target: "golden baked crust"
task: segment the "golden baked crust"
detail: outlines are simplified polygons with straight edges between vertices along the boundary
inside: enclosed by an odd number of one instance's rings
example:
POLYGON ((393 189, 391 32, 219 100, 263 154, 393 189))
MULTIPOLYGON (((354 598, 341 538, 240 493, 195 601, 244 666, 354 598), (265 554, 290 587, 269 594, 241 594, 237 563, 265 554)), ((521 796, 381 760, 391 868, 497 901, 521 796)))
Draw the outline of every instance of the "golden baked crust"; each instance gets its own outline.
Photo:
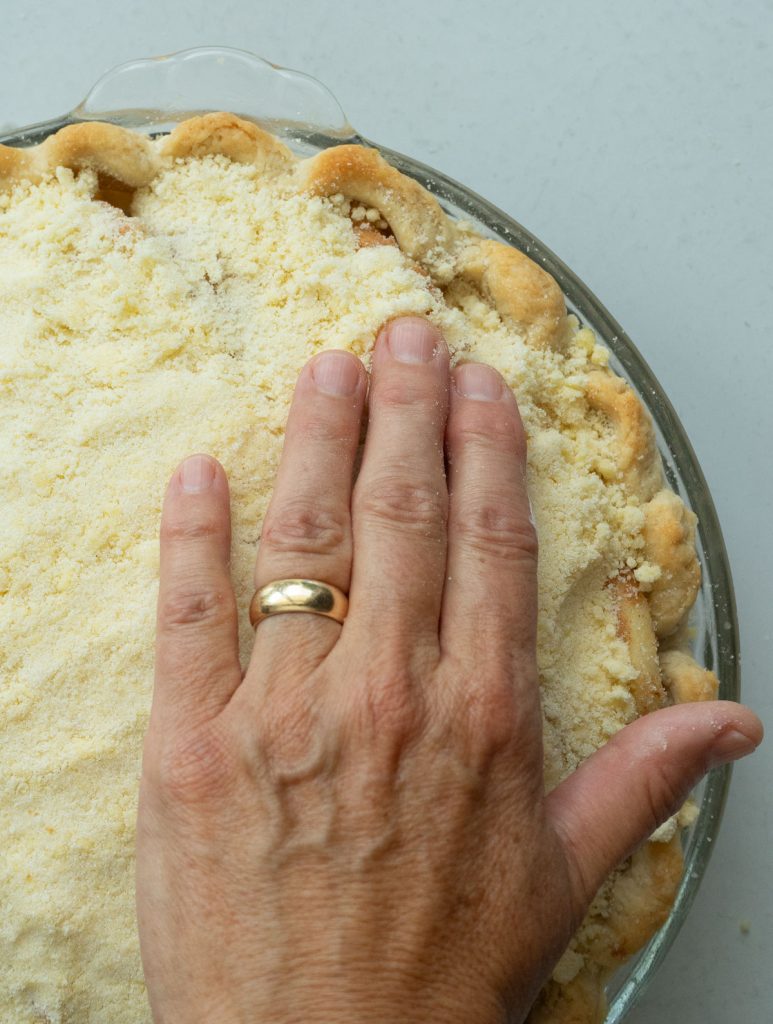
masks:
POLYGON ((152 144, 144 137, 107 123, 86 123, 67 126, 48 138, 40 145, 24 149, 15 149, 0 145, 0 185, 9 185, 20 180, 39 181, 58 167, 66 167, 75 170, 89 168, 134 188, 147 184, 158 172, 158 160, 152 144))
POLYGON ((520 251, 493 240, 484 239, 475 241, 465 246, 459 254, 459 275, 477 285, 500 314, 520 330, 529 343, 538 345, 559 346, 566 334, 566 312, 562 293, 554 279, 520 251))
MULTIPOLYGON (((676 644, 700 584, 692 514, 666 486, 650 419, 634 392, 606 367, 606 354, 566 312, 558 284, 520 251, 479 236, 447 217, 435 199, 371 149, 342 145, 301 161, 273 135, 229 113, 192 118, 156 142, 110 124, 73 124, 30 150, 0 148, 0 296, 7 275, 5 312, 0 301, 1 397, 7 406, 3 451, 22 451, 24 466, 11 466, 2 482, 10 505, 9 528, 0 546, 0 625, 9 641, 0 658, 12 683, 1 700, 8 723, 7 758, 17 757, 10 793, 39 817, 41 781, 55 752, 27 753, 50 723, 37 711, 36 687, 55 694, 65 666, 41 658, 24 631, 36 626, 34 607, 44 608, 62 643, 75 628, 65 609, 81 598, 96 620, 82 662, 84 678, 95 659, 117 678, 135 680, 124 701, 134 716, 109 737, 113 698, 88 705, 104 732, 99 749, 88 744, 74 718, 57 737, 69 752, 49 790, 58 801, 82 784, 87 795, 120 776, 120 792, 106 793, 100 820, 84 838, 57 824, 38 844, 43 872, 90 851, 99 874, 64 898, 60 914, 37 907, 8 948, 48 959, 59 980, 32 994, 22 985, 12 997, 47 1020, 98 1020, 77 990, 78 958, 98 960, 98 953, 63 938, 75 896, 99 902, 102 920, 116 914, 109 887, 130 886, 133 786, 147 699, 147 660, 158 498, 134 507, 106 482, 111 458, 159 490, 176 460, 191 450, 214 449, 234 483, 236 585, 246 589, 259 522, 276 464, 289 389, 299 366, 316 349, 334 343, 366 356, 378 323, 398 312, 426 312, 445 330, 454 358, 492 360, 518 394, 529 438, 530 485, 541 541, 539 663, 545 713, 546 781, 551 788, 626 721, 668 703, 712 697, 717 681, 676 644), (102 588, 118 577, 136 600, 134 633, 116 634, 97 610, 102 588), (58 563, 42 584, 28 573, 13 546, 24 536, 28 552, 59 550, 58 563), (301 223, 303 245, 322 248, 298 276, 292 261, 308 257, 301 247, 280 251, 290 229, 301 223), (37 946, 36 929, 49 913, 62 947, 37 946), (137 407, 136 445, 151 445, 150 470, 121 438, 132 431, 137 407), (23 402, 31 379, 41 391, 40 411, 23 402), (274 352, 255 336, 262 331, 284 339, 274 352), (45 445, 50 424, 55 426, 56 456, 45 445), (238 192, 238 215, 230 212, 229 190, 238 192), (259 373, 266 358, 277 360, 270 373, 259 373)), ((677 821, 668 835, 653 837, 606 883, 529 1019, 542 1024, 586 1024, 603 1018, 605 978, 660 927, 682 874, 677 821)), ((137 974, 100 994, 116 1023, 135 1019, 125 1007, 143 996, 137 974)), ((26 849, 9 816, 11 869, 21 871, 26 849)), ((104 946, 127 943, 124 960, 134 962, 128 925, 104 946)))
POLYGON ((678 649, 661 651, 660 662, 664 684, 674 704, 699 701, 716 700, 718 696, 719 683, 715 674, 697 663, 688 652, 678 649))
POLYGON ((640 400, 623 380, 607 372, 598 371, 588 375, 586 386, 588 399, 592 407, 602 412, 610 421, 617 436, 618 450, 618 461, 615 468, 629 492, 637 494, 643 502, 649 500, 662 485, 663 473, 650 419, 640 400))
MULTIPOLYGON (((309 160, 297 162, 298 187, 318 196, 343 195, 381 212, 402 251, 426 267, 441 285, 457 275, 476 284, 499 311, 536 344, 559 344, 566 328, 566 312, 562 295, 554 279, 520 252, 498 242, 460 233, 432 196, 418 184, 391 167, 376 150, 346 144, 323 151, 309 160)), ((266 175, 286 170, 296 162, 292 152, 274 137, 252 123, 226 113, 213 113, 181 123, 156 150, 145 137, 109 124, 94 122, 66 127, 37 146, 22 151, 0 146, 0 188, 21 180, 39 181, 58 166, 76 170, 88 168, 132 189, 149 184, 166 160, 219 154, 239 163, 251 163, 266 175)))
POLYGON ((660 638, 666 637, 675 632, 693 605, 700 585, 700 570, 695 547, 695 530, 697 518, 671 490, 661 489, 645 507, 644 541, 648 561, 660 568, 660 573, 652 582, 648 595, 654 630, 660 638))
POLYGON ((664 692, 661 683, 661 669, 658 656, 657 642, 653 629, 650 607, 646 596, 641 592, 632 573, 622 572, 609 582, 615 598, 617 616, 618 634, 628 649, 631 661, 638 674, 631 684, 631 691, 634 697, 638 714, 643 715, 664 705, 664 692))

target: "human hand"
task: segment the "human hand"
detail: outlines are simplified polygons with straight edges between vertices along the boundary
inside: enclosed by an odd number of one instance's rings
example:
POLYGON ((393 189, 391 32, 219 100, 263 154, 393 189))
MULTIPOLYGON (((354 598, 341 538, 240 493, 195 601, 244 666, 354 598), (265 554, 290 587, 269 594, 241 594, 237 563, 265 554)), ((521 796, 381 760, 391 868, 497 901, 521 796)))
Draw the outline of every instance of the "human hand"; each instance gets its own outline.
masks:
POLYGON ((236 608, 229 576, 229 498, 225 474, 214 460, 194 455, 172 477, 163 509, 156 682, 144 757, 138 829, 138 922, 149 997, 156 1022, 428 1022, 480 1024, 522 1019, 607 873, 673 812, 709 766, 745 755, 759 743, 762 728, 751 711, 724 701, 656 711, 626 728, 546 798, 543 792, 540 702, 535 654, 537 545, 525 485, 525 441, 515 400, 495 370, 473 364, 449 372, 448 351, 434 328, 418 318, 404 318, 382 330, 374 352, 368 433, 362 465, 352 492, 352 476, 367 385, 366 372, 352 355, 331 352, 314 358, 300 376, 288 423, 285 448, 257 559, 256 586, 289 576, 324 580, 350 593, 350 610, 344 625, 309 614, 276 615, 260 624, 244 678, 238 661, 236 608))

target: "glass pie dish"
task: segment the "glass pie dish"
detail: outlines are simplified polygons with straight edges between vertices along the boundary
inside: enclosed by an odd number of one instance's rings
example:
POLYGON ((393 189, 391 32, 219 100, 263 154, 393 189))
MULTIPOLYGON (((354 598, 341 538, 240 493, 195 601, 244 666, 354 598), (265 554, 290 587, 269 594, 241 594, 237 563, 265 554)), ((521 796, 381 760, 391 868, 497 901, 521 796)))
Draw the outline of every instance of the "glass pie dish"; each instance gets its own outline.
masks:
MULTIPOLYGON (((373 144, 356 133, 327 89, 309 76, 274 66, 244 51, 204 48, 159 58, 129 62, 105 74, 76 109, 63 117, 0 136, 0 142, 17 147, 33 146, 68 124, 92 120, 107 121, 154 136, 164 134, 185 118, 213 110, 227 110, 254 121, 280 138, 299 155, 307 156, 341 143, 373 144)), ((643 359, 614 319, 566 266, 525 229, 471 191, 414 160, 379 146, 387 160, 432 193, 449 216, 467 221, 480 235, 500 240, 528 254, 556 279, 564 294, 568 308, 610 351, 612 368, 630 384, 654 419, 657 440, 669 485, 699 517, 697 548, 702 571, 701 589, 690 619, 692 652, 697 661, 718 675, 722 699, 738 699, 738 635, 732 586, 721 530, 701 470, 677 417, 643 359)), ((607 1021, 621 1021, 641 993, 670 946, 694 898, 711 851, 729 781, 729 769, 715 770, 696 794, 700 812, 685 836, 685 872, 669 919, 644 949, 612 978, 608 990, 609 1009, 607 1021)))

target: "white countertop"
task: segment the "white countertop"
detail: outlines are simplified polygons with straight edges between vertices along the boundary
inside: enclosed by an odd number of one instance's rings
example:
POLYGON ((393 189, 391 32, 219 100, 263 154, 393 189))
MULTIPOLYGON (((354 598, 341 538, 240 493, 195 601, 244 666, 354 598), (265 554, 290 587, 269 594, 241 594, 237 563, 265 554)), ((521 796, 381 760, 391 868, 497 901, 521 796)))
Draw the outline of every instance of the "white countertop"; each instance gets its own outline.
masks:
MULTIPOLYGON (((683 0, 552 2, 382 0, 260 2, 256 0, 82 0, 78 2, 4 4, 0 45, 0 130, 51 117, 74 107, 101 72, 120 61, 205 44, 245 48, 323 79, 362 134, 432 165, 470 186, 520 221, 560 255, 614 313, 652 366, 682 419, 708 479, 725 533, 735 577, 743 644, 744 699, 773 727, 769 659, 773 602, 771 563, 773 407, 773 8, 768 0, 683 0)), ((682 1024, 768 1024, 773 1018, 773 888, 770 881, 773 839, 773 737, 752 759, 736 767, 723 827, 703 887, 673 950, 630 1019, 633 1024, 678 1021, 682 1024)))

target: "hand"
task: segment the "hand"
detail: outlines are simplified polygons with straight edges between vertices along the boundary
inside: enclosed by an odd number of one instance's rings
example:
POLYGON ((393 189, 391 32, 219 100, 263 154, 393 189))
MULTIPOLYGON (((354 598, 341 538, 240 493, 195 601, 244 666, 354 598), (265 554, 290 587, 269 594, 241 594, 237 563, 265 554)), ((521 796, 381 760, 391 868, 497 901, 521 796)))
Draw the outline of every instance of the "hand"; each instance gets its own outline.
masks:
POLYGON ((163 511, 156 682, 144 758, 138 833, 138 920, 147 985, 156 1022, 437 1022, 479 1024, 522 1019, 606 874, 677 808, 708 767, 750 752, 762 737, 759 721, 745 708, 722 702, 660 710, 626 728, 551 794, 543 796, 540 701, 535 655, 537 545, 525 485, 525 440, 515 400, 496 372, 479 364, 460 367, 449 377, 449 353, 435 329, 419 318, 404 318, 382 330, 373 356, 368 439, 354 490, 351 483, 368 378, 359 361, 344 352, 318 355, 300 375, 288 423, 284 452, 258 555, 255 585, 290 576, 322 579, 351 594, 346 624, 307 614, 273 616, 258 626, 250 665, 243 678, 237 654, 237 613, 229 576, 229 496, 223 469, 204 455, 188 459, 171 480, 163 511))

